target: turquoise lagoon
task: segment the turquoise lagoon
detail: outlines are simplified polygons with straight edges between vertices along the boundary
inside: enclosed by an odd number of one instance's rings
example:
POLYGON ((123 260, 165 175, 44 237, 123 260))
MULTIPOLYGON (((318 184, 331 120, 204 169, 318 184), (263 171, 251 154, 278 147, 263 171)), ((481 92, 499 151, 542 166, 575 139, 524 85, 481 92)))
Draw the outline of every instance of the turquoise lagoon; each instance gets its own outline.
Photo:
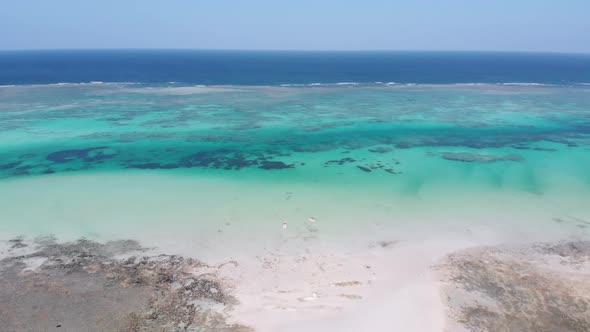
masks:
POLYGON ((74 236, 114 237, 137 236, 150 232, 161 237, 171 233, 210 241, 230 227, 243 235, 279 231, 284 220, 294 229, 313 216, 328 235, 363 230, 379 231, 376 225, 402 225, 448 223, 459 225, 481 222, 509 225, 572 222, 582 233, 590 216, 590 86, 530 86, 497 84, 451 85, 335 84, 287 86, 197 86, 106 83, 15 86, 0 87, 0 231, 11 234, 68 234, 74 236))

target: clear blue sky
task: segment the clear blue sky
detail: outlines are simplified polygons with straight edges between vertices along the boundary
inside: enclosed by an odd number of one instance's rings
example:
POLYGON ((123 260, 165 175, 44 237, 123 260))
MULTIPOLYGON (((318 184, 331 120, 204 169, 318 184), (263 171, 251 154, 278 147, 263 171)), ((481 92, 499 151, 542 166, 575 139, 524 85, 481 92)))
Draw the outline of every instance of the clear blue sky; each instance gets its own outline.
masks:
POLYGON ((304 0, 7 0, 1 0, 0 19, 0 49, 103 48, 172 48, 229 49, 366 50, 499 50, 578 52, 590 52, 590 0, 304 0))

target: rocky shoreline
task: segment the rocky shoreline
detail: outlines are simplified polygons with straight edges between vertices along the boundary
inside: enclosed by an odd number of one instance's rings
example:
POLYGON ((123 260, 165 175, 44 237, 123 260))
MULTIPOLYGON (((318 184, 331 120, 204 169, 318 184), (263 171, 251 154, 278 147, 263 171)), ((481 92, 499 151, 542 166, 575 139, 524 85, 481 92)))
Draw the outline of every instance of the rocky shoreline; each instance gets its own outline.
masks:
MULTIPOLYGON (((36 239, 33 244, 26 244, 20 239, 12 239, 9 251, 26 250, 26 254, 8 256, 0 261, 0 330, 7 331, 234 331, 251 331, 248 327, 226 323, 227 313, 237 301, 230 293, 228 285, 217 274, 217 270, 224 266, 210 266, 197 260, 173 255, 146 256, 144 248, 134 241, 113 241, 102 244, 84 239, 69 243, 57 243, 53 238, 36 239), (28 250, 30 246, 35 246, 34 250, 28 250)), ((225 264, 238 264, 233 261, 225 264)))
POLYGON ((443 274, 446 285, 444 293, 449 310, 449 320, 452 324, 450 331, 556 331, 580 332, 590 331, 590 241, 570 241, 554 243, 538 243, 522 247, 487 247, 470 249, 452 254, 438 267, 443 274))
MULTIPOLYGON (((5 331, 217 331, 237 332, 254 331, 254 328, 231 322, 231 313, 239 302, 235 295, 235 280, 225 277, 224 269, 238 269, 238 262, 230 261, 217 265, 210 265, 195 259, 174 255, 156 254, 132 240, 113 241, 102 243, 84 239, 61 243, 52 238, 40 238, 30 241, 16 238, 6 242, 0 262, 0 330, 5 331)), ((519 246, 502 246, 476 247, 454 252, 434 266, 435 273, 440 277, 443 300, 447 309, 447 331, 590 331, 590 241, 568 241, 549 243, 535 243, 519 246)), ((389 242, 383 242, 379 248, 389 247, 389 242)), ((355 301, 364 298, 356 294, 355 301)), ((333 287, 342 286, 337 282, 333 287)))

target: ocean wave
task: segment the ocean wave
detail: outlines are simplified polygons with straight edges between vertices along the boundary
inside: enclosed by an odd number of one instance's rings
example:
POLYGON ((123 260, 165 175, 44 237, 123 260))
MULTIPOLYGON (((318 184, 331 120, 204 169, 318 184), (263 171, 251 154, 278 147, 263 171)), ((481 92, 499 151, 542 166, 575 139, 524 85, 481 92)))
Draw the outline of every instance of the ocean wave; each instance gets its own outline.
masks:
POLYGON ((512 86, 547 86, 552 84, 541 83, 533 82, 507 82, 505 83, 498 83, 499 85, 512 86))
POLYGON ((285 87, 325 87, 344 86, 365 85, 371 85, 376 83, 367 83, 347 82, 325 83, 314 82, 312 83, 299 83, 285 84, 281 84, 278 86, 285 87))
POLYGON ((42 87, 87 86, 130 86, 130 85, 142 87, 165 87, 167 83, 176 87, 195 87, 199 88, 218 87, 258 87, 271 86, 290 87, 294 88, 301 87, 363 87, 380 86, 411 87, 418 86, 425 87, 448 86, 455 86, 459 87, 464 86, 481 87, 492 86, 537 87, 563 87, 590 86, 590 82, 547 83, 533 82, 469 82, 435 83, 401 82, 390 81, 386 82, 381 81, 369 82, 356 82, 352 81, 346 82, 323 82, 301 83, 285 83, 273 85, 229 85, 219 84, 211 85, 183 83, 176 82, 156 83, 126 82, 116 82, 91 81, 87 82, 63 82, 40 84, 6 84, 0 85, 0 88, 33 87, 42 87))
POLYGON ((305 84, 298 83, 295 83, 291 84, 281 84, 278 86, 285 87, 303 87, 307 85, 305 84))
POLYGON ((81 85, 91 85, 110 84, 132 84, 130 83, 122 83, 114 82, 106 83, 102 81, 91 81, 87 82, 76 82, 78 83, 70 82, 66 82, 50 83, 45 85, 49 85, 64 86, 81 85))
POLYGON ((0 85, 0 87, 61 87, 70 86, 68 87, 75 86, 86 86, 90 85, 94 86, 99 85, 118 85, 116 86, 125 85, 142 85, 145 83, 135 82, 114 82, 92 81, 87 82, 61 82, 51 83, 29 84, 10 84, 0 85))
POLYGON ((75 86, 96 85, 127 85, 140 84, 142 83, 134 82, 114 82, 94 81, 91 81, 87 82, 61 82, 57 83, 39 84, 33 84, 29 86, 46 86, 44 85, 51 86, 75 86))
POLYGON ((388 83, 384 83, 384 85, 389 86, 409 86, 426 85, 432 85, 427 83, 423 84, 408 82, 404 83, 398 82, 386 82, 388 83))

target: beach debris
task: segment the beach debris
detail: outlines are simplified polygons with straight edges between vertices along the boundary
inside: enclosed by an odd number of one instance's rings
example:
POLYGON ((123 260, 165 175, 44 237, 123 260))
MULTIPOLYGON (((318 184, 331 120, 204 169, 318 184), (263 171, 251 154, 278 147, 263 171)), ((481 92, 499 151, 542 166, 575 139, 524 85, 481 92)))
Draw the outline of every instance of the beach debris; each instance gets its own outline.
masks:
POLYGON ((363 297, 355 294, 339 294, 340 297, 346 298, 352 300, 361 300, 362 298, 363 297))
POLYGON ((282 223, 282 227, 283 229, 287 229, 288 227, 288 223, 287 221, 283 221, 282 223))
POLYGON ((313 217, 309 217, 307 220, 310 222, 317 222, 317 219, 313 217))
POLYGON ((313 292, 311 296, 305 297, 300 297, 299 300, 302 301, 306 302, 307 301, 314 301, 318 298, 317 293, 313 292))
POLYGON ((292 307, 281 306, 275 305, 270 305, 265 307, 265 309, 269 310, 280 311, 294 312, 298 310, 297 309, 292 307))
POLYGON ((354 280, 352 281, 338 282, 331 285, 334 287, 344 287, 359 286, 363 284, 359 281, 354 280))
POLYGON ((391 248, 398 244, 401 241, 395 240, 386 240, 388 241, 382 240, 384 241, 380 241, 372 243, 369 246, 369 248, 372 248, 379 247, 387 249, 387 248, 391 248))
POLYGON ((400 241, 391 240, 393 241, 380 241, 379 240, 378 245, 383 248, 388 248, 393 246, 397 244, 400 241))

